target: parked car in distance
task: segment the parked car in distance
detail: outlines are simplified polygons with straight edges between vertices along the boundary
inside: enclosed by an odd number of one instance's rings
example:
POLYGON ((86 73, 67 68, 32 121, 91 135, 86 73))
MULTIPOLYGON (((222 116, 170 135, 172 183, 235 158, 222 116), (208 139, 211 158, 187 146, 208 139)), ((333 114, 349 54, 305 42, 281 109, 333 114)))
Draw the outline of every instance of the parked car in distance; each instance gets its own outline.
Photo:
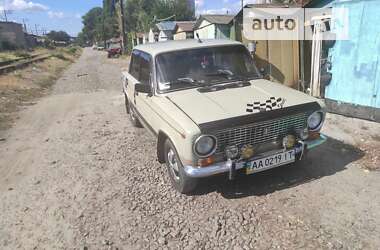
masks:
POLYGON ((320 133, 325 118, 324 105, 317 99, 283 85, 263 79, 246 47, 238 42, 227 40, 186 40, 182 41, 172 41, 136 46, 132 53, 129 70, 122 75, 126 109, 132 123, 137 127, 145 126, 157 139, 157 157, 159 162, 166 165, 171 182, 175 189, 182 193, 193 192, 197 186, 199 179, 228 172, 228 178, 234 179, 237 171, 242 171, 246 174, 255 174, 262 171, 299 162, 305 157, 307 151, 314 148, 326 141, 326 137, 320 133))
POLYGON ((104 46, 98 45, 96 49, 99 51, 103 51, 104 50, 104 46))
POLYGON ((110 44, 110 45, 107 50, 108 54, 108 58, 115 57, 119 57, 122 53, 121 45, 119 44, 110 44))

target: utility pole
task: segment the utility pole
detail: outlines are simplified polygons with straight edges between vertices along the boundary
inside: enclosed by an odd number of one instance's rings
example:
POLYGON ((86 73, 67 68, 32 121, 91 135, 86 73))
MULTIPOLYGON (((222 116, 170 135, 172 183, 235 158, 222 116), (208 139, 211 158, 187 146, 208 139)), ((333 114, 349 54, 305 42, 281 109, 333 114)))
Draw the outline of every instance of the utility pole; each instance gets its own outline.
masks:
POLYGON ((38 35, 38 27, 37 29, 38 25, 36 23, 35 25, 35 29, 37 37, 38 35))
POLYGON ((124 5, 123 1, 125 0, 119 0, 120 4, 120 29, 122 41, 122 46, 123 52, 124 54, 127 50, 127 43, 128 43, 125 30, 125 18, 124 5))
POLYGON ((28 32, 25 20, 23 17, 22 20, 24 28, 25 33, 29 33, 28 32))
POLYGON ((104 48, 106 48, 106 44, 105 31, 105 14, 103 9, 102 22, 102 36, 104 48))
MULTIPOLYGON (((305 32, 303 28, 303 30, 304 32, 300 41, 300 78, 298 86, 298 90, 302 90, 304 92, 306 91, 305 86, 305 46, 305 41, 304 43, 305 36, 305 32)), ((304 0, 301 1, 301 3, 303 12, 303 16, 305 19, 305 17, 304 0)), ((302 25, 304 25, 303 23, 302 25)))
POLYGON ((4 14, 5 22, 8 22, 7 16, 7 12, 4 8, 3 10, 4 14))

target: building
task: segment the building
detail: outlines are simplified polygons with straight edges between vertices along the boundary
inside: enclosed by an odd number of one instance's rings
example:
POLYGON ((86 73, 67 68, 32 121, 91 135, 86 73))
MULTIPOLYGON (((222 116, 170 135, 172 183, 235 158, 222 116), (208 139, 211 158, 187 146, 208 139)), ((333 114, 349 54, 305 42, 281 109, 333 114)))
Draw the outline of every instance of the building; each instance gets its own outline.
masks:
POLYGON ((11 22, 0 22, 0 49, 11 49, 22 48, 26 48, 27 44, 25 36, 22 25, 17 23, 11 22))
POLYGON ((149 34, 147 33, 135 33, 132 37, 132 42, 133 46, 138 46, 136 45, 144 44, 149 42, 149 34))
POLYGON ((38 42, 38 41, 40 37, 36 35, 32 34, 25 33, 24 35, 25 37, 26 43, 28 48, 32 48, 37 46, 39 45, 43 45, 38 42))
POLYGON ((157 23, 150 31, 148 37, 149 35, 149 42, 165 41, 169 40, 173 40, 174 31, 176 24, 176 22, 172 21, 165 21, 163 22, 157 23))
POLYGON ((194 37, 197 37, 197 33, 201 39, 231 39, 231 30, 233 25, 234 15, 201 15, 196 22, 194 29, 194 37))
POLYGON ((174 40, 178 40, 193 39, 194 37, 194 28, 195 22, 193 21, 184 21, 182 22, 176 22, 176 25, 174 31, 174 40))
MULTIPOLYGON (((254 54, 254 58, 258 67, 259 67, 266 77, 273 81, 279 82, 296 89, 299 89, 300 73, 299 42, 300 41, 294 41, 288 40, 284 41, 278 40, 248 40, 243 34, 243 10, 241 10, 234 18, 232 30, 231 34, 231 38, 241 42, 247 46, 254 54)), ((281 4, 249 4, 244 7, 247 8, 289 8, 289 5, 281 4)), ((293 7, 301 7, 295 5, 293 7)))
MULTIPOLYGON (((311 8, 316 8, 327 7, 332 8, 332 14, 335 8, 346 8, 348 11, 349 27, 350 35, 349 40, 325 41, 314 39, 305 48, 305 65, 308 65, 306 75, 310 83, 309 86, 312 95, 325 99, 328 110, 331 112, 380 122, 380 26, 376 24, 380 23, 380 6, 377 0, 314 0, 305 6, 311 8)), ((337 27, 334 24, 329 27, 337 27)), ((322 20, 325 22, 329 20, 322 20)))

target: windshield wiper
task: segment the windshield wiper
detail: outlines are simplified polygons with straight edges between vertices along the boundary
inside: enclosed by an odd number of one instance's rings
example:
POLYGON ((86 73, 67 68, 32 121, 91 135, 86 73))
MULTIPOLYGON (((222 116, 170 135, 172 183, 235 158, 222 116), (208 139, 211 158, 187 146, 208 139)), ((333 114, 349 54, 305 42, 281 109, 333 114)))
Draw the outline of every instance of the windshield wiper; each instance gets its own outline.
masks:
POLYGON ((215 72, 213 73, 206 74, 206 76, 223 76, 229 79, 233 76, 234 76, 234 73, 229 70, 224 69, 220 69, 215 72))
POLYGON ((177 82, 181 82, 190 84, 196 86, 207 86, 207 84, 202 81, 201 82, 193 79, 189 77, 185 77, 183 78, 179 78, 175 81, 177 82))
POLYGON ((194 84, 198 83, 193 79, 189 77, 185 77, 183 78, 179 78, 175 81, 180 82, 181 82, 193 84, 194 84))

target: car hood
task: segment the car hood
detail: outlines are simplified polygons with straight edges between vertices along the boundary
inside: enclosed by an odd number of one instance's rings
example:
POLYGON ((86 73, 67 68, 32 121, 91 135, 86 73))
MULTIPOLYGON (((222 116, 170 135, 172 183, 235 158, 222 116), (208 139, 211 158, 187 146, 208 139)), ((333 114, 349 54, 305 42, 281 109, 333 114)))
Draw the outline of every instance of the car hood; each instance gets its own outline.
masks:
POLYGON ((242 116, 251 114, 247 112, 247 104, 255 102, 264 103, 272 97, 285 99, 285 102, 283 106, 284 109, 294 106, 307 103, 318 102, 318 100, 303 93, 290 88, 283 85, 266 80, 260 79, 251 81, 251 86, 225 89, 219 91, 202 93, 195 89, 191 89, 169 93, 165 96, 197 124, 200 124, 242 116))

